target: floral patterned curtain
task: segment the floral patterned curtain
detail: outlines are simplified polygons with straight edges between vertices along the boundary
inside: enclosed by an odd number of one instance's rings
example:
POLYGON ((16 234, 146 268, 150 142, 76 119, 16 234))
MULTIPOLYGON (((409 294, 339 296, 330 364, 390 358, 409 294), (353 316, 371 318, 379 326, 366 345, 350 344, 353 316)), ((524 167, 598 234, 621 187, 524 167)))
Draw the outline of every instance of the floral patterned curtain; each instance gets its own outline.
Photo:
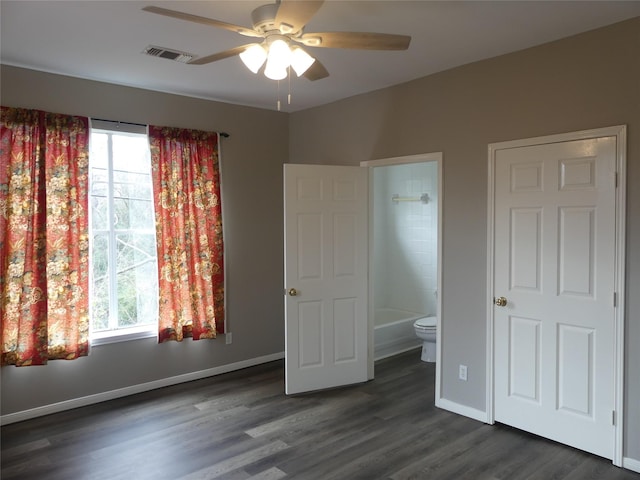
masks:
POLYGON ((87 193, 88 149, 88 119, 24 109, 2 107, 0 138, 0 340, 2 348, 1 365, 13 364, 18 366, 46 364, 50 359, 72 359, 88 354, 89 321, 88 316, 88 197, 87 193))
POLYGON ((216 333, 224 333, 224 289, 223 244, 217 141, 217 133, 149 126, 158 255, 159 285, 159 342, 170 340, 180 341, 187 335, 194 339, 215 338, 216 333))

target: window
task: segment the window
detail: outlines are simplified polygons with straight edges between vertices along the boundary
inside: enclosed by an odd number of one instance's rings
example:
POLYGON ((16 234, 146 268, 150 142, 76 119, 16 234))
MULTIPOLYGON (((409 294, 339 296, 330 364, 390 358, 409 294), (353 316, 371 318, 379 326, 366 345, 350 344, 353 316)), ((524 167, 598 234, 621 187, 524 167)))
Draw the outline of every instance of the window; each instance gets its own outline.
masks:
POLYGON ((93 121, 90 142, 89 168, 90 208, 90 267, 91 271, 90 294, 91 337, 93 344, 157 334, 158 285, 153 197, 148 136, 135 128, 123 132, 121 124, 117 124, 119 130, 108 129, 110 122, 93 121))

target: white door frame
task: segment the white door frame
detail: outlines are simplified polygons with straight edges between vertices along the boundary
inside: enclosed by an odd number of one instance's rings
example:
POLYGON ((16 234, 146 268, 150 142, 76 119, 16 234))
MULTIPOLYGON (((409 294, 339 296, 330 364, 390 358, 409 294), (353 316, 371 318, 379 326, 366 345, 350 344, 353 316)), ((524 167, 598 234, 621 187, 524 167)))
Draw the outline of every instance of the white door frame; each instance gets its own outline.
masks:
POLYGON ((626 125, 615 126, 547 136, 488 144, 488 169, 487 282, 486 316, 487 320, 486 354, 486 405, 487 423, 494 424, 494 309, 493 301, 494 263, 495 163, 496 152, 501 149, 512 148, 612 136, 616 137, 616 165, 617 179, 616 201, 615 280, 616 304, 614 326, 614 405, 615 411, 614 432, 613 465, 622 466, 623 451, 624 379, 624 339, 625 301, 625 274, 626 186, 626 125))
MULTIPOLYGON (((373 182, 373 171, 371 167, 375 167, 428 162, 437 162, 438 170, 438 210, 437 265, 437 287, 438 295, 436 299, 437 332, 436 341, 437 348, 436 361, 436 375, 435 400, 437 405, 440 398, 441 368, 441 344, 442 280, 442 261, 443 189, 443 152, 432 152, 428 153, 359 162, 361 167, 369 167, 369 266, 373 265, 373 226, 374 222, 373 213, 373 197, 374 193, 373 182)), ((373 320, 374 310, 374 299, 372 269, 369 268, 369 306, 368 310, 369 328, 369 367, 368 371, 369 379, 374 379, 374 324, 373 320)))

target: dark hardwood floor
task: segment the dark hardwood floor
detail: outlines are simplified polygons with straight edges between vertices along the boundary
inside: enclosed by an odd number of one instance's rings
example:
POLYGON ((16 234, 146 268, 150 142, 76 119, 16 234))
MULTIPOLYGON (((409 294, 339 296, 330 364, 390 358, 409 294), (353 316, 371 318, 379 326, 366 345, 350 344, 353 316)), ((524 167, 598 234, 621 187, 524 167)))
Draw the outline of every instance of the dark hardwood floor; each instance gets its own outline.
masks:
POLYGON ((196 480, 217 478, 234 479, 487 479, 639 480, 640 474, 614 467, 609 461, 502 425, 490 426, 434 407, 434 365, 421 362, 418 350, 377 362, 375 380, 362 385, 292 397, 283 395, 283 362, 279 361, 239 371, 9 425, 2 428, 1 479, 73 479, 196 480))

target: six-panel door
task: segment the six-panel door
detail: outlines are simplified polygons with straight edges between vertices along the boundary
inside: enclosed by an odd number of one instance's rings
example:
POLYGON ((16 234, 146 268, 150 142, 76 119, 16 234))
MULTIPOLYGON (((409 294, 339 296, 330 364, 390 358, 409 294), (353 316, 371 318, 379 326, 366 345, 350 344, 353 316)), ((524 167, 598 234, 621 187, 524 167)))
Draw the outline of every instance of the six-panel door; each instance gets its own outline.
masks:
POLYGON ((495 379, 495 420, 517 427, 608 458, 613 456, 614 360, 615 171, 616 137, 597 138, 497 150, 495 154, 495 216, 494 289, 496 297, 504 296, 508 300, 505 306, 494 305, 495 379))
POLYGON ((285 383, 287 395, 366 381, 368 361, 367 353, 368 327, 367 309, 368 241, 368 177, 366 168, 356 167, 285 164, 284 168, 285 242, 285 383))

